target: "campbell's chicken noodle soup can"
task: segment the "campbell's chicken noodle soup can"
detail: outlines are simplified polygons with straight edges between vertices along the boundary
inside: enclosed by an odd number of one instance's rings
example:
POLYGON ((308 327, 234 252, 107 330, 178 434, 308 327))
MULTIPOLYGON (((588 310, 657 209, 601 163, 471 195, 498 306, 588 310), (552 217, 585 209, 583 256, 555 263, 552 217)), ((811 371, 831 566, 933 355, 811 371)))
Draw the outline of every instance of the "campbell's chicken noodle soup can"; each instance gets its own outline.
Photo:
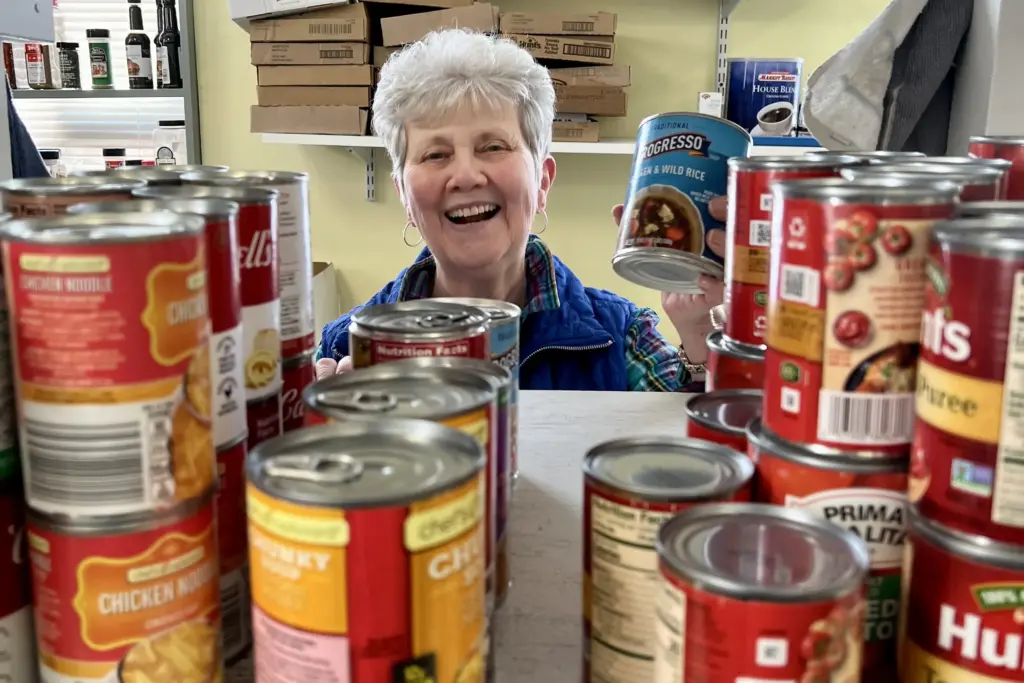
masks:
POLYGON ((749 500, 754 467, 745 454, 724 446, 698 439, 665 438, 628 438, 601 443, 589 450, 584 459, 583 570, 584 683, 629 683, 653 680, 654 631, 658 557, 654 547, 659 526, 679 511, 716 501, 749 500))
POLYGON ((1024 136, 985 136, 971 136, 969 146, 969 155, 974 158, 991 159, 1003 159, 1011 162, 1011 166, 1008 172, 1006 198, 1010 200, 1024 200, 1024 136))
POLYGON ((4 589, 0 594, 0 680, 12 683, 29 682, 36 680, 37 664, 32 604, 32 593, 25 531, 24 500, 21 494, 20 483, 8 482, 0 486, 0 570, 0 576, 4 589))
POLYGON ((1024 615, 1024 548, 957 531, 912 510, 910 514, 903 585, 904 595, 900 618, 900 679, 902 683, 1017 683, 1024 680, 1022 652, 1019 646, 1024 615))
POLYGON ((1020 459, 1024 421, 1019 407, 1024 398, 1024 242, 1024 217, 994 215, 983 218, 953 220, 934 227, 929 257, 920 337, 921 355, 918 366, 916 405, 917 421, 913 444, 909 496, 925 516, 949 527, 1006 542, 1024 544, 1024 466, 1020 459))
POLYGON ((471 436, 430 421, 381 419, 376 421, 343 422, 299 430, 260 445, 247 461, 247 495, 254 629, 255 683, 305 683, 310 680, 393 681, 420 680, 484 683, 488 648, 484 553, 486 477, 486 450, 471 436))
POLYGON ((214 485, 214 458, 206 262, 202 219, 170 213, 71 215, 55 219, 11 221, 0 226, 6 286, 10 308, 23 472, 28 503, 39 512, 73 515, 100 515, 150 511, 170 507, 202 495, 214 485))
POLYGON ((768 346, 765 357, 763 423, 782 439, 799 444, 896 457, 904 455, 913 437, 915 372, 919 347, 920 313, 923 306, 927 244, 933 222, 952 214, 957 188, 952 183, 896 180, 851 181, 821 179, 779 182, 775 185, 768 346))
POLYGON ((686 432, 688 437, 722 444, 743 453, 747 452, 746 426, 753 420, 760 417, 763 399, 761 391, 752 389, 739 389, 737 390, 717 390, 695 395, 686 403, 686 432))
POLYGON ((932 158, 919 159, 912 159, 896 162, 844 168, 841 172, 842 177, 851 180, 887 179, 895 181, 914 182, 940 180, 956 183, 960 190, 958 197, 962 201, 983 201, 1006 199, 1007 164, 994 165, 986 160, 976 160, 962 157, 961 161, 974 163, 952 163, 948 157, 941 163, 932 158))
POLYGON ((723 503, 690 508, 661 525, 656 539, 659 579, 655 595, 655 680, 713 683, 724 681, 795 681, 801 683, 858 683, 861 679, 865 609, 864 588, 870 556, 864 543, 854 534, 801 510, 753 503, 723 503))
POLYGON ((706 387, 707 391, 759 389, 764 385, 764 368, 765 348, 733 341, 725 336, 722 331, 716 330, 707 336, 706 387))
POLYGON ((233 443, 222 446, 217 450, 218 485, 215 499, 220 575, 220 593, 223 653, 225 661, 232 662, 248 651, 252 641, 251 626, 251 609, 248 578, 248 559, 245 481, 245 462, 248 450, 245 436, 233 443))
POLYGON ((750 457, 757 465, 754 488, 756 501, 804 510, 817 517, 849 530, 866 544, 871 558, 870 574, 866 586, 866 607, 864 625, 864 681, 886 681, 895 679, 898 616, 901 593, 900 584, 906 533, 908 460, 904 458, 864 458, 856 453, 818 453, 812 448, 785 442, 762 426, 759 420, 754 420, 748 427, 750 457))
POLYGON ((16 218, 49 218, 65 214, 68 207, 79 203, 130 199, 134 189, 144 187, 144 181, 109 176, 91 177, 30 178, 11 180, 0 185, 1 208, 16 218))
POLYGON ((305 409, 302 397, 302 391, 316 380, 313 357, 315 352, 311 351, 298 356, 283 359, 283 389, 281 403, 283 433, 302 428, 305 418, 305 409))
MULTIPOLYGON (((808 178, 837 177, 839 168, 844 162, 844 157, 824 158, 788 157, 736 157, 729 160, 728 194, 730 198, 727 225, 725 291, 726 318, 724 331, 728 338, 748 345, 763 345, 767 324, 767 311, 772 199, 771 186, 775 181, 808 178)), ((845 158, 846 163, 854 163, 854 158, 845 158)))
POLYGON ((80 517, 52 516, 29 510, 27 532, 33 586, 39 666, 43 681, 126 683, 141 681, 222 681, 218 553, 212 492, 156 515, 151 512, 101 517, 80 517))
POLYGON ((353 367, 360 368, 391 361, 413 358, 439 356, 467 357, 485 359, 490 359, 488 315, 475 307, 424 299, 390 304, 384 304, 364 307, 352 315, 349 331, 350 349, 353 367))
POLYGON ((68 208, 68 213, 76 215, 99 213, 147 213, 167 211, 200 217, 203 221, 208 280, 209 312, 212 333, 209 344, 213 398, 212 419, 214 444, 218 447, 237 441, 246 431, 246 417, 244 404, 242 363, 239 352, 242 347, 242 321, 238 256, 237 217, 240 208, 236 203, 220 199, 188 197, 175 197, 166 192, 162 199, 134 199, 125 201, 78 204, 68 208))

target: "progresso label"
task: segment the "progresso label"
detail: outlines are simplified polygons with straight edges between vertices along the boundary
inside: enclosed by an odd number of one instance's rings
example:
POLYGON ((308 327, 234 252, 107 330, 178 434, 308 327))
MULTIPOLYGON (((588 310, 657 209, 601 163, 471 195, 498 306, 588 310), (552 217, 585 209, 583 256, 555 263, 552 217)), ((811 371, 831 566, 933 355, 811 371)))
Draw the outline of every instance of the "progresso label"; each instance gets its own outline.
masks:
POLYGON ((803 59, 736 59, 728 59, 725 100, 726 118, 750 132, 752 136, 791 136, 799 123, 799 111, 803 59))

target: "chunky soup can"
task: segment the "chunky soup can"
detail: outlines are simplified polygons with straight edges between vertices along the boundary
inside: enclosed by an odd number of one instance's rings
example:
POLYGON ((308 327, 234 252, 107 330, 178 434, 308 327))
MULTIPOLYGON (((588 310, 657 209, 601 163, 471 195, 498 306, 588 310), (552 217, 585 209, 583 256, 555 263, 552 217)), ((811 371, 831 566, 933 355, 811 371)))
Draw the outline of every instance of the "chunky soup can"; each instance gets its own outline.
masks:
POLYGON ((723 444, 742 453, 747 453, 746 427, 749 423, 760 416, 763 398, 760 390, 741 389, 737 390, 717 390, 695 395, 686 404, 686 421, 687 436, 723 444))
POLYGON ((875 455, 904 456, 913 437, 915 373, 918 354, 928 240, 933 222, 952 215, 957 189, 956 184, 918 179, 911 181, 888 180, 852 181, 833 179, 785 181, 775 185, 768 338, 766 350, 763 424, 786 441, 875 455))
POLYGON ((722 331, 716 330, 708 335, 707 340, 708 349, 706 387, 707 391, 735 390, 740 389, 761 389, 764 384, 764 369, 765 347, 736 342, 726 337, 722 331))
POLYGON ((969 143, 969 153, 971 157, 983 159, 1003 159, 1011 162, 1011 167, 1008 174, 1006 198, 1010 200, 1024 200, 1024 136, 983 136, 971 136, 969 143))
POLYGON ((490 359, 488 314, 471 306, 441 302, 431 299, 424 299, 390 304, 384 304, 364 307, 352 315, 349 331, 351 359, 356 369, 385 362, 410 358, 438 356, 451 356, 490 359))
POLYGON ((125 200, 131 198, 133 190, 145 186, 144 181, 114 177, 91 177, 31 178, 12 180, 0 185, 0 195, 3 201, 1 208, 17 218, 47 218, 64 215, 69 207, 78 203, 125 200))
POLYGON ((485 451, 475 438, 427 420, 384 420, 323 425, 292 432, 259 445, 247 461, 247 498, 253 610, 255 681, 282 683, 307 683, 312 680, 381 681, 442 681, 484 683, 488 653, 484 545, 485 451))
POLYGON ((706 274, 718 277, 723 276, 722 255, 726 252, 726 236, 723 224, 711 217, 707 204, 715 197, 727 193, 728 158, 747 156, 752 142, 750 135, 736 124, 716 117, 690 113, 670 113, 651 116, 641 122, 619 230, 618 244, 612 263, 614 270, 623 278, 647 288, 684 293, 700 293, 696 283, 699 275, 706 274))
POLYGON ((653 627, 655 620, 654 601, 657 585, 655 540, 659 526, 679 511, 710 502, 749 500, 753 465, 743 453, 715 443, 693 439, 667 438, 628 438, 598 444, 584 457, 583 576, 584 683, 629 683, 652 680, 654 648, 653 627))

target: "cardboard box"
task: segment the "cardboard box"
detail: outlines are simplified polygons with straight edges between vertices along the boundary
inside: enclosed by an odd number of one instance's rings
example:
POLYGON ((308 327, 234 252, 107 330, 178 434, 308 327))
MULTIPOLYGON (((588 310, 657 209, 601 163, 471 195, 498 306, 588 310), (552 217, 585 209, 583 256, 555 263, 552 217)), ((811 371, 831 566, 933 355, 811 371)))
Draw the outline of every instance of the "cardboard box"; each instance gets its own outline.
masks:
POLYGON ((591 14, 561 13, 503 13, 500 17, 500 29, 503 33, 553 35, 579 35, 612 36, 616 33, 617 15, 603 12, 591 14))
POLYGON ((370 63, 370 46, 365 43, 356 43, 251 43, 251 64, 256 65, 333 65, 366 64, 370 63))
POLYGON ((277 87, 258 87, 257 92, 258 106, 345 106, 370 107, 372 100, 372 89, 368 87, 336 87, 281 86, 277 87))
POLYGON ((595 121, 556 121, 553 123, 552 136, 552 141, 565 142, 599 142, 599 124, 595 121))
POLYGON ((575 37, 541 36, 518 34, 508 34, 504 37, 511 39, 537 59, 567 62, 578 62, 595 65, 612 65, 614 61, 614 39, 609 37, 575 37))
POLYGON ((372 62, 374 66, 379 68, 383 66, 391 55, 395 52, 399 51, 402 47, 393 47, 373 46, 372 62))
POLYGON ((478 3, 473 6, 383 18, 380 20, 382 43, 386 47, 406 45, 420 39, 433 30, 456 27, 492 33, 498 31, 498 8, 487 3, 478 3))
POLYGON ((631 72, 629 66, 624 65, 620 66, 580 67, 557 69, 548 69, 554 85, 597 85, 602 86, 625 87, 631 85, 631 72))
POLYGON ((627 97, 623 88, 603 86, 556 86, 556 113, 577 113, 607 116, 625 116, 627 107, 627 97))
POLYGON ((371 86, 375 84, 376 69, 371 65, 344 65, 340 66, 257 66, 258 86, 371 86))
MULTIPOLYGON (((248 19, 265 18, 352 4, 352 0, 229 0, 229 10, 231 18, 243 26, 248 19)), ((374 4, 402 5, 414 8, 448 8, 470 6, 474 0, 373 0, 374 4)))
POLYGON ((365 135, 369 115, 368 110, 357 107, 341 106, 277 106, 271 107, 251 106, 251 133, 295 133, 318 134, 365 135))
POLYGON ((370 23, 365 4, 352 4, 339 6, 294 16, 251 22, 248 29, 251 42, 334 42, 347 41, 370 42, 370 23))

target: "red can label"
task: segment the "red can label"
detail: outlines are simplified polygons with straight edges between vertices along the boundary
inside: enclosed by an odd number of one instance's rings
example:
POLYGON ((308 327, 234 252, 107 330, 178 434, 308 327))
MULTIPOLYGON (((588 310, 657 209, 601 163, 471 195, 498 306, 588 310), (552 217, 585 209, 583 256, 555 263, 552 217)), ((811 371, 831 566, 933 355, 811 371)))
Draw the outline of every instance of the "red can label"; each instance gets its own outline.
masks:
POLYGON ((741 282, 727 283, 726 305, 725 334, 734 340, 753 345, 763 345, 767 327, 768 284, 758 285, 741 282))
POLYGON ((765 425, 783 439, 800 444, 817 444, 844 449, 899 453, 907 448, 913 437, 915 368, 917 360, 921 309, 924 299, 924 268, 931 225, 936 219, 951 215, 952 205, 919 206, 843 204, 792 198, 784 200, 776 215, 777 257, 772 264, 765 378, 765 425))
POLYGON ((458 339, 436 342, 411 341, 407 342, 391 339, 386 340, 363 336, 358 331, 350 330, 350 349, 354 368, 365 367, 385 362, 410 358, 427 357, 465 357, 483 359, 490 359, 488 330, 484 327, 477 332, 458 339))
POLYGON ((243 364, 241 355, 243 340, 238 234, 236 221, 207 217, 205 231, 208 274, 208 291, 215 294, 210 297, 209 305, 212 334, 210 346, 213 389, 213 420, 214 442, 217 447, 232 443, 245 434, 246 426, 243 364))
POLYGON ((279 393, 254 402, 247 403, 247 425, 248 431, 247 444, 250 451, 263 442, 282 434, 282 397, 279 393))
POLYGON ((1024 543, 1024 467, 1019 456, 1024 448, 1024 317, 1024 263, 1008 258, 989 258, 955 252, 941 244, 932 245, 921 330, 921 358, 918 366, 916 412, 917 422, 912 457, 910 495, 925 516, 951 527, 1013 543, 1024 543), (978 303, 983 293, 984 305, 978 303))
POLYGON ((986 159, 1003 159, 1011 161, 1013 164, 1009 170, 1006 185, 1005 198, 1009 200, 1024 200, 1024 144, 1014 143, 1006 143, 998 144, 983 142, 971 142, 969 149, 969 156, 986 159))
POLYGON ((744 434, 735 434, 725 428, 721 429, 714 429, 690 419, 686 424, 686 435, 691 438, 703 440, 721 444, 743 453, 747 452, 747 440, 744 434))
POLYGON ((735 389, 761 389, 764 385, 765 381, 764 377, 765 365, 763 361, 750 359, 716 351, 709 347, 707 361, 706 392, 735 389))
POLYGON ((310 384, 315 381, 315 371, 312 352, 300 356, 284 360, 283 373, 282 414, 283 432, 288 432, 302 427, 305 419, 305 405, 302 398, 302 392, 310 384))
POLYGON ((311 252, 308 183, 304 181, 276 183, 270 186, 279 191, 278 204, 279 251, 278 255, 281 309, 280 315, 282 354, 285 358, 298 356, 314 348, 315 342, 315 328, 313 310, 313 264, 311 252))
POLYGON ((218 450, 217 456, 219 487, 216 495, 217 529, 219 545, 221 610, 222 614, 224 658, 229 661, 246 651, 251 644, 251 614, 247 573, 247 526, 244 465, 248 446, 244 438, 232 446, 218 450))
POLYGON ((32 594, 25 536, 24 499, 13 491, 5 491, 0 497, 0 538, 4 544, 0 548, 0 580, 5 589, 0 592, 0 668, 0 681, 15 683, 34 680, 38 667, 35 654, 32 609, 32 594))
POLYGON ((251 402, 280 393, 282 384, 280 326, 280 307, 278 257, 278 232, 276 215, 270 205, 242 204, 239 215, 238 230, 240 247, 239 254, 243 324, 242 366, 247 400, 251 402))

